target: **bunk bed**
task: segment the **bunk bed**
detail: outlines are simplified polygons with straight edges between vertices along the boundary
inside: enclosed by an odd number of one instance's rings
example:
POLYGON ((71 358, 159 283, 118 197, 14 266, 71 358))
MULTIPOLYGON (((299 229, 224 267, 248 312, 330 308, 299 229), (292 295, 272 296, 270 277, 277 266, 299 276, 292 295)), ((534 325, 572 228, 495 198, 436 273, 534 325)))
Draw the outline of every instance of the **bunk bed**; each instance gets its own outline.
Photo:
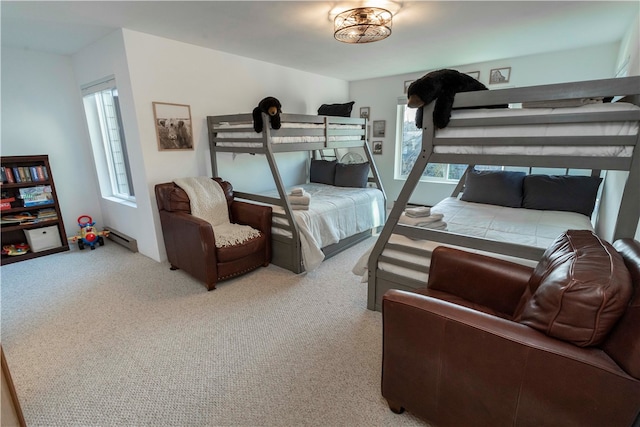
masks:
MULTIPOLYGON (((368 282, 368 309, 380 310, 381 297, 389 289, 411 290, 426 286, 431 252, 436 246, 447 245, 535 266, 554 235, 570 228, 591 228, 591 222, 559 224, 557 217, 549 221, 557 227, 542 238, 524 242, 512 233, 467 232, 469 227, 455 223, 456 209, 472 209, 463 217, 467 219, 488 206, 478 203, 459 201, 466 178, 475 165, 538 167, 591 170, 591 176, 600 176, 601 171, 628 171, 612 239, 634 236, 640 214, 640 154, 638 128, 640 117, 640 76, 621 78, 456 94, 453 117, 447 127, 435 131, 432 123, 433 103, 424 108, 421 152, 402 189, 375 244, 354 271, 368 282), (469 167, 449 198, 431 208, 432 212, 444 213, 444 220, 448 225, 445 231, 408 225, 400 220, 428 163, 465 164, 469 167), (519 108, 487 109, 481 106, 506 105, 519 108)), ((510 229, 524 223, 538 223, 538 215, 560 213, 553 211, 534 212, 529 209, 497 206, 510 211, 490 215, 501 215, 501 219, 516 218, 510 229)))
MULTIPOLYGON (((272 223, 272 263, 296 273, 311 271, 322 259, 330 257, 369 237, 383 225, 386 217, 386 196, 366 138, 367 119, 343 117, 288 114, 281 114, 282 127, 276 130, 268 126, 260 133, 253 132, 252 114, 242 114, 211 116, 207 118, 213 176, 218 176, 218 153, 254 154, 263 156, 268 163, 275 185, 274 191, 260 194, 236 191, 235 197, 273 206, 272 223), (303 188, 312 196, 308 211, 294 209, 288 197, 292 186, 285 187, 275 158, 276 153, 309 152, 307 167, 312 161, 323 159, 327 156, 339 161, 339 151, 364 151, 370 171, 364 186, 338 186, 309 182, 294 186, 303 188)), ((268 123, 268 117, 263 113, 263 123, 268 123)))

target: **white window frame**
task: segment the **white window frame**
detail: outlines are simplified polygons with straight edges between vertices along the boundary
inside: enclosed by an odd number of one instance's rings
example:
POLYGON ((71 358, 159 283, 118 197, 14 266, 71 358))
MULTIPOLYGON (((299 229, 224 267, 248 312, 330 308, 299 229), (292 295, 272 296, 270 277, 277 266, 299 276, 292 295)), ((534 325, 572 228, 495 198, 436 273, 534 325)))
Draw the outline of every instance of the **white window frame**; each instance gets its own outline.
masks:
MULTIPOLYGON (((414 163, 413 161, 410 166, 403 172, 403 153, 405 146, 405 137, 404 128, 406 114, 413 112, 413 116, 406 119, 410 127, 415 121, 415 109, 407 108, 407 99, 403 97, 398 99, 396 126, 397 131, 396 136, 396 148, 394 170, 394 178, 398 180, 406 180, 414 163)), ((429 163, 425 169, 420 179, 421 182, 452 183, 458 183, 459 177, 453 178, 448 178, 454 171, 458 165, 446 164, 439 164, 429 163), (426 175, 430 168, 437 168, 442 168, 442 176, 426 175)), ((421 139, 422 131, 414 126, 415 131, 411 131, 412 136, 419 136, 418 146, 421 151, 421 139)), ((466 165, 463 165, 462 171, 458 170, 460 176, 464 173, 464 169, 466 169, 466 165)))
POLYGON ((109 199, 135 204, 135 195, 120 111, 117 88, 115 80, 112 76, 82 87, 83 102, 94 155, 96 163, 102 196, 109 199))

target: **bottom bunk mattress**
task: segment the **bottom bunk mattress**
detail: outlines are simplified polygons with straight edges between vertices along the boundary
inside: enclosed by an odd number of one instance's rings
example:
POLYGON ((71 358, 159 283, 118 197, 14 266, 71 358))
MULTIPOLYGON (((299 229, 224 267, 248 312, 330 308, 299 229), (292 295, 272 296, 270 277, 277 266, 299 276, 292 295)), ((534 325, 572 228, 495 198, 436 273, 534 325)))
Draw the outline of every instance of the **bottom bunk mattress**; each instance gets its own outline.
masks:
MULTIPOLYGON (((308 209, 294 209, 293 213, 299 230, 302 250, 302 258, 306 272, 311 271, 318 267, 325 257, 321 249, 354 235, 383 225, 385 220, 385 204, 383 192, 376 188, 362 188, 340 187, 325 184, 311 183, 294 187, 301 188, 309 195, 308 209)), ((291 232, 277 226, 287 224, 287 218, 277 214, 284 214, 284 208, 274 205, 273 227, 271 231, 275 234, 291 237, 291 232)), ((267 195, 278 198, 276 191, 267 195)), ((287 195, 291 192, 292 188, 287 188, 287 195)))
MULTIPOLYGON (((546 249, 560 234, 570 229, 583 229, 594 230, 590 218, 582 214, 571 212, 517 208, 462 201, 454 197, 448 197, 431 208, 431 214, 442 214, 448 232, 491 240, 512 243, 546 249)), ((413 254, 400 250, 384 248, 383 257, 401 261, 399 263, 379 261, 378 266, 380 270, 422 282, 426 285, 431 252, 443 243, 425 240, 415 239, 393 233, 389 240, 390 244, 414 248, 421 250, 420 254, 413 254), (419 271, 400 265, 404 261, 424 267, 419 271)), ((520 263, 533 266, 538 262, 530 260, 504 255, 489 253, 478 250, 458 247, 458 248, 520 263)), ((363 281, 367 281, 367 267, 370 249, 359 260, 353 269, 354 274, 363 275, 363 281)))

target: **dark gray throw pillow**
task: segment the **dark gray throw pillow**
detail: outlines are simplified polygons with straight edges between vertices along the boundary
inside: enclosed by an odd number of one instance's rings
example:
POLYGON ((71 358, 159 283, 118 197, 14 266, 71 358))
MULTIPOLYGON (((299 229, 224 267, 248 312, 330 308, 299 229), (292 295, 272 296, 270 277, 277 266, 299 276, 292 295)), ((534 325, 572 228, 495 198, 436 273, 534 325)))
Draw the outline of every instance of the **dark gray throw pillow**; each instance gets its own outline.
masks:
POLYGON ((316 183, 320 183, 330 185, 334 185, 334 180, 337 161, 317 160, 313 159, 315 160, 311 160, 310 173, 310 182, 316 183))
POLYGON ((368 162, 355 164, 349 164, 337 163, 335 173, 335 177, 334 186, 349 187, 364 188, 367 186, 367 182, 370 166, 368 162))
POLYGON ((590 217, 594 208, 599 186, 602 180, 600 177, 584 176, 552 175, 530 175, 524 178, 524 190, 523 207, 531 209, 546 210, 567 211, 580 213, 590 217))
POLYGON ((319 107, 318 111, 318 115, 336 116, 345 117, 351 117, 352 108, 355 102, 355 101, 346 103, 340 104, 341 103, 331 104, 323 104, 319 107))
POLYGON ((524 172, 506 171, 480 171, 473 169, 467 173, 464 190, 460 200, 465 201, 503 206, 508 207, 521 207, 522 204, 524 172))

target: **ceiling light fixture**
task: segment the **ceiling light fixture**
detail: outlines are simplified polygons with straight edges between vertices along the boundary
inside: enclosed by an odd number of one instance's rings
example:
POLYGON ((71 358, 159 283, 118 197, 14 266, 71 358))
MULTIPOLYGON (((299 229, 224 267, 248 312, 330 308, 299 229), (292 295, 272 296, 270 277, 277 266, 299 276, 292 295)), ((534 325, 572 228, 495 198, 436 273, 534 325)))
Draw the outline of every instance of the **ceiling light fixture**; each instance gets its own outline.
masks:
POLYGON ((375 42, 386 38, 391 34, 392 22, 392 14, 388 10, 376 7, 362 7, 348 10, 338 14, 335 18, 334 23, 334 35, 335 39, 341 42, 354 44, 375 42))

